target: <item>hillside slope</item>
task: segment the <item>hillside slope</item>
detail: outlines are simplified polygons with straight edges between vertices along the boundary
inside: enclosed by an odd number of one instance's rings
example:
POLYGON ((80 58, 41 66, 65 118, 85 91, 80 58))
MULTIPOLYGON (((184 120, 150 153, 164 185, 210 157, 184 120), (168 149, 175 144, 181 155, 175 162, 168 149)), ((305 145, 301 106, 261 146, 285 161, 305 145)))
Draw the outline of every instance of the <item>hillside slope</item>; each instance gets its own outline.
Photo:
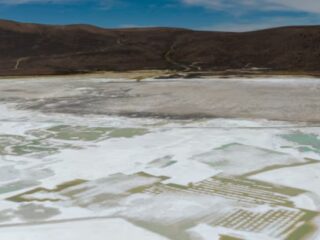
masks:
POLYGON ((117 71, 155 69, 171 69, 191 71, 208 70, 218 70, 252 68, 263 68, 286 71, 320 71, 320 27, 288 27, 242 33, 231 33, 194 31, 182 29, 157 28, 137 29, 104 29, 86 25, 53 26, 32 24, 27 24, 1 20, 0 25, 0 75, 65 74, 110 70, 117 71))

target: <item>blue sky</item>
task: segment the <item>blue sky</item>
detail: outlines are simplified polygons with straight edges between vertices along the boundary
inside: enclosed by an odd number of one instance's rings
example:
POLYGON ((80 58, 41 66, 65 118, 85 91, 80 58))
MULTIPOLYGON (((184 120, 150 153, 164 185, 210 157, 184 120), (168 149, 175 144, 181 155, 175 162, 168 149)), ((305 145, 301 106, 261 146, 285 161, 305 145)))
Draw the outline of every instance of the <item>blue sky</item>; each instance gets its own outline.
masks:
POLYGON ((320 0, 0 0, 0 18, 28 22, 32 22, 50 24, 64 24, 83 23, 92 24, 108 28, 127 27, 148 27, 155 26, 178 27, 205 30, 244 31, 272 27, 290 25, 311 25, 320 24, 320 0))

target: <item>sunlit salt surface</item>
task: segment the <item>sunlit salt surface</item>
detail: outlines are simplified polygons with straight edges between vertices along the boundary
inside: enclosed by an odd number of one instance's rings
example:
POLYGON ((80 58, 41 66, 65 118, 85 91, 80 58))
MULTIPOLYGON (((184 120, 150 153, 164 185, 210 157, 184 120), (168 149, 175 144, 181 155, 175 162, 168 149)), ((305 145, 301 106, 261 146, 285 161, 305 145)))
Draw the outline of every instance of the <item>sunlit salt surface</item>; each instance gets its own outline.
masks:
POLYGON ((119 240, 160 240, 164 239, 181 240, 244 239, 257 240, 286 239, 290 240, 307 239, 319 239, 320 183, 320 128, 301 123, 218 119, 212 120, 171 120, 94 116, 83 117, 60 114, 46 114, 33 111, 17 111, 14 105, 0 105, 0 239, 11 240, 54 240, 58 239, 79 240, 119 240))

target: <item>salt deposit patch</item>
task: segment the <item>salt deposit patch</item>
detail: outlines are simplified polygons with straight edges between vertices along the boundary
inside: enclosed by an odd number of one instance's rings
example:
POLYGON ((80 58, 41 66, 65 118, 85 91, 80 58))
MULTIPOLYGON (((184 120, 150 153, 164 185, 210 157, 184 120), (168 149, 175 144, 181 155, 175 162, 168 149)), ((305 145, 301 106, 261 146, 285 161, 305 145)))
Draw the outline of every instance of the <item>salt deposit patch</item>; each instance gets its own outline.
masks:
MULTIPOLYGON (((302 123, 275 122, 263 120, 252 121, 240 119, 186 120, 134 119, 121 117, 89 116, 76 116, 61 114, 46 114, 29 111, 18 111, 0 106, 0 135, 0 238, 14 240, 24 235, 28 239, 43 239, 46 233, 55 237, 67 231, 69 239, 103 239, 107 236, 116 239, 181 239, 185 240, 202 239, 224 236, 240 236, 245 239, 268 239, 269 230, 288 232, 288 228, 299 231, 299 226, 307 226, 318 213, 319 206, 317 185, 320 169, 316 163, 318 158, 316 137, 320 134, 319 128, 310 128, 302 123), (283 136, 297 132, 309 136, 305 142, 290 141, 283 136), (298 147, 308 145, 312 151, 302 151, 298 147), (8 224, 31 224, 26 226, 4 227, 8 224), (106 220, 92 220, 96 218, 114 218, 106 220), (39 222, 37 226, 31 225, 35 221, 39 222)), ((85 93, 91 89, 79 89, 76 91, 85 93)), ((276 239, 286 239, 280 232, 276 239)))
POLYGON ((240 144, 235 143, 227 145, 214 149, 209 152, 198 155, 192 159, 203 162, 217 169, 226 174, 235 175, 240 175, 247 174, 251 172, 267 170, 268 167, 272 167, 276 168, 280 166, 293 165, 291 164, 299 163, 308 162, 304 159, 295 158, 287 154, 280 152, 278 152, 268 149, 261 148, 240 144))
POLYGON ((114 240, 126 240, 130 239, 135 240, 165 240, 166 238, 135 226, 124 220, 120 219, 107 219, 103 220, 95 220, 67 222, 52 224, 45 224, 17 227, 1 228, 0 235, 0 239, 21 240, 41 240, 45 239, 56 240, 66 239, 71 240, 105 240, 106 238, 114 240))
POLYGON ((228 229, 223 227, 213 227, 205 224, 201 224, 197 226, 188 230, 188 231, 190 235, 193 240, 220 240, 222 236, 227 236, 231 238, 232 239, 238 239, 255 240, 259 239, 260 240, 276 240, 276 238, 269 237, 265 236, 262 234, 257 234, 248 232, 244 232, 233 230, 228 229))
POLYGON ((250 178, 267 182, 270 182, 276 184, 280 184, 286 186, 303 189, 315 193, 320 199, 320 190, 319 186, 320 180, 320 164, 312 164, 310 165, 301 166, 295 167, 291 167, 275 170, 268 172, 263 173, 250 177, 250 178))
POLYGON ((142 194, 125 200, 122 204, 127 207, 122 214, 124 217, 147 222, 152 222, 161 225, 171 225, 179 222, 190 221, 196 219, 200 219, 213 213, 218 212, 222 209, 226 211, 236 203, 217 197, 213 197, 180 193, 181 194, 168 193, 157 196, 147 196, 142 194))

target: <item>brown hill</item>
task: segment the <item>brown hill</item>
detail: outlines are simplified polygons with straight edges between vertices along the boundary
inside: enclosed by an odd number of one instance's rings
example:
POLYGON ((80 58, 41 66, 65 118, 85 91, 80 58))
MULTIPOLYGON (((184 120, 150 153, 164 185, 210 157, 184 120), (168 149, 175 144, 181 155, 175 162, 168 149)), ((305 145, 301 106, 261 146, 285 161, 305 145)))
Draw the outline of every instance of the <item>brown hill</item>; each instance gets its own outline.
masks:
POLYGON ((104 29, 86 25, 55 26, 19 23, 1 20, 0 25, 0 75, 66 74, 107 70, 119 71, 130 70, 161 69, 171 69, 191 71, 207 70, 211 71, 233 69, 262 68, 292 72, 301 71, 315 72, 320 70, 320 27, 316 26, 300 27, 288 27, 241 33, 233 33, 194 31, 182 29, 158 28, 134 29, 104 29))

